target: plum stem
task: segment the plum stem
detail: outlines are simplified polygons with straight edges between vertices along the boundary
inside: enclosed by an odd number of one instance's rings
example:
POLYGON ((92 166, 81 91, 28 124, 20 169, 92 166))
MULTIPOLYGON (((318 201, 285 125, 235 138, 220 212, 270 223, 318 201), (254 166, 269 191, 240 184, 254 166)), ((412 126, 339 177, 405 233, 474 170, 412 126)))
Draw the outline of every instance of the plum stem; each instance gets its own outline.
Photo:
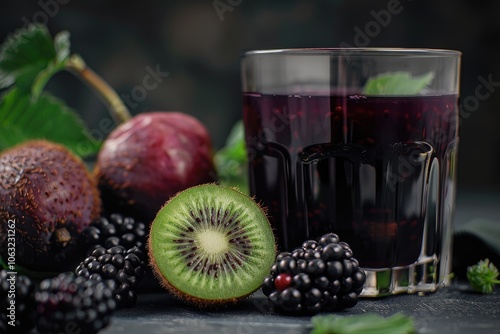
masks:
POLYGON ((73 72, 91 87, 99 96, 107 106, 116 124, 124 123, 125 122, 132 118, 132 117, 128 109, 113 88, 102 78, 86 65, 83 59, 78 55, 72 55, 67 62, 67 68, 73 72))

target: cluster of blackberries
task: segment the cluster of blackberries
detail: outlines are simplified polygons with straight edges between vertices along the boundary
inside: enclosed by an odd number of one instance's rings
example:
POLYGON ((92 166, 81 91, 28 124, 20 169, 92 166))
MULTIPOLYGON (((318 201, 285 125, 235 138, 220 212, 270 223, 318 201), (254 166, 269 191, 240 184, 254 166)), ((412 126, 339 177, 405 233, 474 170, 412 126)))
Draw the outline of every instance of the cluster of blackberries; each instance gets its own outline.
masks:
POLYGON ((38 333, 65 333, 70 329, 82 334, 94 334, 109 324, 110 318, 116 307, 111 288, 99 281, 77 277, 72 273, 63 273, 54 278, 45 279, 37 286, 29 277, 2 270, 0 274, 0 294, 2 309, 7 310, 7 313, 2 312, 0 318, 0 333, 27 333, 36 325, 38 333))
POLYGON ((80 277, 76 277, 73 273, 63 273, 56 277, 42 281, 35 295, 37 306, 37 328, 40 333, 58 333, 67 332, 69 328, 79 333, 92 334, 96 333, 109 324, 111 316, 116 308, 116 304, 111 289, 105 284, 97 280, 80 277))
POLYGON ((101 217, 90 224, 81 234, 84 243, 89 250, 89 254, 96 248, 100 246, 107 248, 110 248, 116 246, 122 246, 127 249, 134 247, 138 247, 143 252, 145 252, 147 233, 146 225, 142 222, 134 220, 132 217, 127 217, 118 213, 114 213, 106 217, 101 217))
POLYGON ((113 295, 119 307, 126 307, 133 306, 136 302, 137 297, 136 290, 138 284, 143 278, 146 267, 143 253, 136 245, 128 250, 121 246, 115 246, 110 248, 98 247, 94 249, 90 255, 76 268, 76 275, 79 276, 104 282, 109 287, 112 289, 113 295))
POLYGON ((35 284, 26 276, 13 273, 3 269, 0 273, 0 307, 2 311, 0 314, 0 333, 25 333, 35 326, 36 304, 34 297, 35 291, 35 284))
POLYGON ((46 279, 38 285, 31 281, 29 277, 12 273, 5 270, 0 271, 0 305, 3 310, 8 310, 12 300, 15 302, 14 316, 14 324, 9 317, 9 313, 0 312, 0 332, 26 333, 34 327, 41 333, 58 333, 70 330, 85 334, 92 334, 107 326, 114 309, 121 307, 129 307, 137 302, 136 288, 143 277, 146 267, 145 259, 146 227, 143 223, 137 222, 132 218, 113 213, 107 218, 103 217, 93 223, 81 233, 88 256, 77 268, 74 273, 64 273, 54 278, 46 279))
POLYGON ((348 244, 340 241, 338 236, 333 233, 323 235, 318 241, 311 240, 305 241, 301 247, 289 252, 283 252, 277 255, 276 262, 271 269, 271 275, 266 278, 262 285, 262 290, 278 311, 315 314, 321 311, 338 310, 356 305, 366 279, 366 275, 355 258, 348 244))

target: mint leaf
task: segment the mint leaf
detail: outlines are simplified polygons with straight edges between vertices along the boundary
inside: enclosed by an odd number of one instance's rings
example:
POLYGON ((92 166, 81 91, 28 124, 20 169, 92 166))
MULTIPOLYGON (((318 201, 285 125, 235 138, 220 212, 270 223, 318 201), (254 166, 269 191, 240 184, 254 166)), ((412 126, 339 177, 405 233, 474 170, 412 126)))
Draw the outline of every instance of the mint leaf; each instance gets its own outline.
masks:
POLYGON ((8 87, 14 83, 20 88, 28 91, 39 72, 47 68, 51 64, 55 63, 57 55, 51 36, 47 29, 43 26, 39 25, 30 25, 26 27, 18 30, 9 36, 4 42, 0 48, 0 88, 4 88, 8 87))
POLYGON ((39 96, 48 80, 56 73, 66 67, 66 62, 70 55, 69 32, 61 32, 52 39, 51 35, 45 26, 39 25, 30 25, 26 27, 18 30, 9 36, 0 48, 0 88, 6 88, 15 83, 18 88, 22 90, 30 91, 35 99, 39 96))
POLYGON ((329 315, 325 316, 315 316, 311 319, 313 326, 312 334, 410 334, 416 332, 412 318, 401 313, 397 313, 389 317, 385 318, 377 314, 372 313, 360 314, 362 315, 346 316, 329 315))
POLYGON ((242 120, 239 120, 232 128, 223 148, 216 152, 214 159, 218 173, 219 182, 223 185, 233 187, 237 187, 240 191, 248 194, 249 192, 248 188, 247 163, 247 154, 244 136, 244 128, 242 120))
POLYGON ((388 72, 390 73, 385 73, 369 78, 366 83, 363 89, 363 94, 370 95, 417 95, 431 83, 435 76, 433 72, 428 73, 420 76, 413 76, 408 72, 388 72))
POLYGON ((37 100, 33 100, 29 94, 14 87, 4 93, 0 101, 0 151, 30 139, 45 139, 65 145, 70 150, 79 156, 84 157, 97 153, 100 146, 99 142, 92 138, 85 126, 84 122, 80 119, 76 113, 59 100, 47 93, 43 93, 37 100))
POLYGON ((31 92, 34 99, 38 98, 44 88, 46 84, 50 79, 53 76, 58 72, 62 70, 67 69, 68 65, 68 61, 70 57, 70 34, 66 30, 55 35, 54 39, 54 43, 55 57, 52 62, 47 63, 47 66, 37 74, 32 83, 31 92))

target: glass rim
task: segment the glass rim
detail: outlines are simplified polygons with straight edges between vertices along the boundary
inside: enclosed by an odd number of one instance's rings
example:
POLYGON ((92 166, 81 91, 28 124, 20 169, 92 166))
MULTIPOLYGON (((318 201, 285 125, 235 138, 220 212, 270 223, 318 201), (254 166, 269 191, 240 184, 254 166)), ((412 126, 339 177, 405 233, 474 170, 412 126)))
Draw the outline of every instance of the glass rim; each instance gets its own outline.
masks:
POLYGON ((381 56, 393 56, 430 57, 459 57, 463 54, 461 51, 449 49, 429 48, 407 48, 385 47, 348 47, 344 48, 339 47, 335 48, 293 48, 271 49, 264 49, 246 50, 241 52, 241 57, 243 58, 253 56, 276 55, 292 55, 296 56, 315 55, 348 55, 381 56))

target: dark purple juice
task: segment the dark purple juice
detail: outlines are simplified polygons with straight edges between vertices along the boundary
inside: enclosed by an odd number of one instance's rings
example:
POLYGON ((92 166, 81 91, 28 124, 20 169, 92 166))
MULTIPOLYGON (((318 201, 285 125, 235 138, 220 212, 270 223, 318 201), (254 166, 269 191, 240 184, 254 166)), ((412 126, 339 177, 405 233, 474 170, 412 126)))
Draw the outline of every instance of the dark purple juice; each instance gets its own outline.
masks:
POLYGON ((400 97, 266 95, 246 93, 244 97, 244 118, 249 159, 249 176, 251 193, 266 206, 278 240, 280 250, 289 250, 301 244, 304 240, 317 237, 324 233, 335 232, 351 246, 356 257, 365 268, 383 268, 405 266, 425 258, 438 257, 441 250, 443 222, 448 220, 454 199, 454 175, 457 144, 457 95, 400 97))

